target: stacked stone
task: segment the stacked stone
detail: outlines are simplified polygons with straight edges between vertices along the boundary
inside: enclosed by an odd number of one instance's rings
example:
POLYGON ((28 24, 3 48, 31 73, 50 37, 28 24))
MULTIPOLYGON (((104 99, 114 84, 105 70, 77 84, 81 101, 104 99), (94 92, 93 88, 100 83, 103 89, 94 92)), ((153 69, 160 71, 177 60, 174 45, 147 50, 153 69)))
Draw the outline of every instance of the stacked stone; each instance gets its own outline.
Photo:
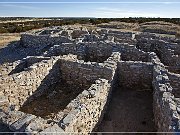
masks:
POLYGON ((138 48, 147 52, 147 51, 152 52, 152 51, 156 53, 164 65, 165 64, 166 66, 170 66, 168 67, 171 71, 175 70, 175 72, 178 72, 180 66, 180 60, 179 55, 180 47, 178 41, 178 40, 174 42, 172 41, 168 38, 164 38, 159 36, 160 37, 153 35, 154 36, 147 34, 145 38, 145 36, 141 34, 136 37, 137 39, 137 45, 136 45, 138 48))
POLYGON ((117 48, 121 54, 122 60, 125 61, 139 61, 148 62, 149 53, 142 51, 138 49, 137 49, 135 45, 123 44, 119 44, 119 43, 115 45, 115 48, 117 48))
POLYGON ((73 83, 84 86, 88 86, 90 82, 91 83, 92 83, 99 78, 109 79, 112 78, 112 73, 113 71, 111 69, 105 68, 103 64, 102 63, 90 62, 86 62, 78 60, 75 62, 71 60, 67 61, 64 60, 60 61, 60 65, 62 73, 62 78, 64 78, 68 84, 75 84, 73 83))
POLYGON ((47 56, 55 56, 64 55, 71 54, 78 55, 78 57, 82 57, 83 58, 85 57, 86 47, 84 44, 80 44, 68 43, 63 43, 59 45, 55 45, 52 47, 42 55, 47 56))
POLYGON ((31 66, 25 71, 20 72, 20 73, 13 74, 9 76, 4 76, 0 78, 1 86, 1 91, 3 92, 3 96, 7 97, 9 102, 11 105, 11 106, 15 105, 17 109, 24 104, 28 97, 32 96, 32 93, 33 95, 36 90, 36 93, 38 88, 41 94, 43 90, 47 89, 48 85, 55 82, 56 79, 57 81, 56 76, 58 75, 58 71, 56 68, 53 74, 52 71, 54 68, 57 59, 53 59, 47 60, 43 60, 42 62, 36 63, 31 66), (47 83, 43 88, 41 88, 39 87, 43 80, 50 72, 51 70, 51 74, 55 75, 57 75, 53 77, 55 78, 51 78, 51 81, 49 80, 51 83, 44 82, 47 83))
POLYGON ((172 91, 174 95, 176 98, 180 98, 180 74, 168 73, 168 76, 170 80, 170 83, 173 89, 173 91, 172 91))
POLYGON ((98 122, 100 118, 102 113, 103 113, 104 107, 107 101, 107 97, 109 93, 110 89, 110 83, 109 85, 108 80, 103 79, 100 79, 96 81, 95 80, 95 84, 92 84, 90 88, 86 90, 85 90, 80 94, 78 95, 76 99, 75 99, 69 103, 67 107, 71 110, 65 118, 64 117, 60 123, 61 127, 62 128, 63 128, 65 132, 81 132, 88 133, 92 131, 98 122))
POLYGON ((119 82, 118 82, 121 87, 125 87, 131 89, 133 89, 140 88, 141 85, 141 90, 142 89, 149 89, 151 88, 152 78, 152 74, 153 64, 149 62, 149 63, 134 61, 121 61, 119 62, 118 63, 118 78, 119 82))
POLYGON ((178 132, 179 130, 179 118, 180 118, 177 111, 177 104, 175 103, 175 99, 173 94, 172 93, 172 88, 169 82, 170 82, 169 77, 168 79, 167 71, 164 66, 160 61, 157 56, 153 53, 151 53, 152 61, 153 65, 154 63, 153 70, 153 87, 154 91, 153 98, 153 109, 154 113, 155 123, 157 127, 158 132, 178 132))
POLYGON ((155 34, 143 33, 137 34, 129 32, 122 32, 110 30, 100 29, 88 32, 87 28, 63 26, 63 27, 56 27, 23 34, 21 38, 21 42, 23 46, 36 51, 44 56, 34 56, 28 57, 20 61, 16 61, 12 63, 8 63, 8 69, 5 65, 1 65, 0 88, 0 122, 10 127, 11 131, 24 131, 32 133, 46 134, 46 132, 91 132, 100 122, 105 111, 110 97, 113 85, 116 83, 127 88, 135 89, 137 87, 141 86, 148 91, 153 83, 154 96, 153 94, 153 103, 155 122, 159 131, 167 132, 170 131, 179 131, 180 105, 179 93, 180 81, 179 75, 168 72, 165 68, 164 63, 172 72, 175 68, 178 72, 180 63, 179 54, 179 41, 174 39, 157 36, 155 34), (69 85, 74 84, 82 87, 84 90, 62 110, 57 113, 53 118, 47 120, 36 116, 18 111, 20 107, 40 96, 45 92, 52 93, 49 88, 56 83, 60 83, 63 78, 69 85), (156 53, 148 53, 153 50, 156 53), (66 55, 70 53, 76 55, 66 55))

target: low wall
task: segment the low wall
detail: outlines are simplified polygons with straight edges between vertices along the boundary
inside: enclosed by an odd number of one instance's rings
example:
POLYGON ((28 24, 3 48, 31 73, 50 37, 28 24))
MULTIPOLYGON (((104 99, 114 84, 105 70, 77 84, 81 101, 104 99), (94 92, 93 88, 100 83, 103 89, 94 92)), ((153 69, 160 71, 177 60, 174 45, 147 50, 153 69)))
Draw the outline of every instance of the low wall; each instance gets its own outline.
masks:
POLYGON ((23 105, 27 98, 33 94, 34 94, 35 91, 43 91, 48 88, 49 85, 56 82, 58 78, 56 77, 59 75, 59 71, 58 68, 55 68, 57 60, 57 59, 52 58, 49 60, 44 60, 38 63, 36 63, 31 66, 25 71, 23 71, 19 73, 13 74, 9 76, 4 76, 0 78, 1 87, 1 91, 3 94, 3 96, 7 97, 9 102, 11 105, 15 105, 17 107, 16 109, 23 105), (49 75, 48 78, 45 76, 49 75))
POLYGON ((113 49, 116 49, 114 50, 118 49, 121 54, 122 60, 125 61, 137 61, 150 62, 148 61, 149 57, 149 53, 142 51, 138 49, 137 49, 135 45, 123 44, 116 44, 113 49))
MULTIPOLYGON (((67 105, 63 112, 59 112, 60 115, 60 113, 64 113, 64 118, 60 119, 59 122, 51 122, 35 116, 29 120, 26 120, 26 122, 21 122, 21 126, 24 124, 28 123, 27 126, 24 130, 30 134, 34 133, 38 133, 43 135, 47 133, 47 132, 60 133, 64 134, 65 133, 80 133, 87 134, 91 132, 98 122, 100 118, 103 115, 104 109, 106 105, 109 93, 110 93, 111 87, 107 80, 105 79, 98 79, 91 86, 89 89, 85 90, 67 105)), ((12 129, 13 125, 12 124, 11 129, 12 129)), ((17 129, 19 128, 15 128, 13 129, 17 129)))
POLYGON ((23 71, 28 70, 28 66, 29 67, 35 63, 41 62, 43 60, 48 60, 51 58, 49 57, 35 56, 27 56, 27 57, 19 61, 14 62, 11 64, 15 65, 13 64, 19 62, 19 64, 14 67, 15 68, 11 70, 8 75, 13 75, 11 74, 19 73, 23 71))
POLYGON ((174 132, 178 132, 179 130, 179 116, 177 112, 177 104, 175 103, 175 99, 173 94, 172 93, 172 88, 169 82, 171 82, 170 81, 167 74, 168 74, 167 71, 163 65, 155 54, 156 53, 151 53, 152 61, 153 65, 154 63, 153 70, 153 83, 152 81, 154 93, 153 96, 153 109, 154 113, 155 123, 157 127, 157 131, 160 132, 171 132, 172 135, 173 133, 174 132))
POLYGON ((147 52, 155 52, 161 61, 161 62, 167 66, 173 66, 171 67, 178 66, 180 65, 180 63, 179 52, 178 52, 180 49, 179 44, 171 42, 170 40, 168 43, 168 39, 163 39, 162 41, 162 39, 157 37, 154 39, 145 38, 141 37, 142 38, 139 38, 137 43, 136 46, 140 49, 147 52))
POLYGON ((103 63, 89 62, 85 62, 82 60, 78 60, 74 61, 68 60, 70 61, 62 60, 60 63, 60 65, 62 73, 62 78, 65 78, 66 82, 70 84, 76 83, 78 84, 85 85, 91 83, 95 83, 93 82, 99 78, 103 78, 108 80, 112 80, 114 72, 114 67, 116 67, 117 62, 120 61, 120 53, 114 53, 103 63))
POLYGON ((110 87, 110 83, 109 85, 108 80, 102 79, 98 79, 95 84, 91 85, 91 86, 88 90, 84 90, 81 94, 79 94, 77 98, 72 101, 67 107, 71 108, 71 110, 65 118, 64 117, 60 123, 59 123, 64 130, 65 132, 69 132, 76 133, 81 132, 85 134, 90 133, 98 122, 104 110, 105 105, 107 101, 107 98, 111 88, 110 87))
MULTIPOLYGON (((0 122, 9 126, 12 131, 26 131, 30 134, 34 133, 45 134, 45 132, 74 132, 72 133, 81 132, 86 132, 90 133, 94 129, 97 124, 102 118, 106 108, 107 108, 107 103, 109 99, 113 84, 116 79, 115 73, 117 66, 117 62, 120 61, 120 53, 113 53, 106 61, 98 66, 97 63, 85 63, 77 60, 77 58, 73 55, 58 57, 53 57, 48 60, 44 60, 38 63, 36 63, 30 66, 31 70, 15 74, 8 76, 11 78, 17 76, 16 82, 15 82, 11 82, 11 87, 15 87, 14 83, 18 86, 20 85, 23 87, 18 87, 18 92, 16 89, 4 94, 4 96, 8 96, 9 102, 15 104, 19 107, 23 103, 28 96, 22 92, 30 90, 33 92, 29 96, 34 95, 39 96, 46 90, 48 90, 48 87, 60 79, 59 78, 63 78, 63 72, 65 72, 65 79, 67 78, 68 83, 71 84, 71 80, 75 83, 82 84, 87 84, 87 82, 84 83, 81 78, 81 83, 77 81, 75 75, 70 78, 66 77, 73 71, 77 71, 74 69, 70 69, 67 71, 68 67, 74 64, 78 66, 72 66, 77 68, 79 71, 76 75, 85 79, 85 77, 93 73, 98 75, 101 71, 102 72, 101 76, 97 76, 90 79, 93 79, 88 81, 91 83, 90 88, 86 89, 67 105, 63 111, 58 112, 54 118, 48 120, 35 116, 31 114, 26 114, 17 110, 17 108, 14 110, 9 110, 9 112, 1 112, 0 117, 0 122), (23 77, 18 75, 24 75, 26 80, 30 79, 33 80, 31 84, 29 81, 26 81, 27 85, 21 85, 25 83, 22 81, 23 77), (35 85, 34 88, 30 85, 35 85), (23 89, 27 87, 27 90, 23 89), (11 93, 15 92, 14 95, 11 93), (43 82, 40 84, 41 80, 43 82), (60 75, 62 72, 62 76, 60 75), (36 90, 36 92, 33 91, 36 90)), ((9 90, 9 89, 4 87, 4 91, 9 90)), ((5 79, 3 83, 4 85, 5 79)))
MULTIPOLYGON (((68 115, 63 119, 60 122, 61 127, 65 132, 69 132, 76 133, 81 132, 85 134, 91 133, 95 127, 100 123, 105 112, 111 95, 112 88, 117 79, 117 75, 116 71, 117 67, 117 62, 121 61, 120 60, 120 53, 116 52, 115 52, 103 63, 104 65, 104 71, 107 68, 112 70, 112 72, 108 74, 106 72, 104 76, 105 78, 107 77, 107 79, 99 79, 95 81, 95 84, 92 84, 90 88, 88 90, 84 90, 82 93, 77 96, 77 98, 72 101, 67 107, 72 108, 68 115), (110 78, 107 76, 111 76, 111 78, 110 78)), ((100 70, 99 73, 101 72, 100 70)))
POLYGON ((67 43, 71 43, 72 41, 66 37, 62 36, 58 36, 44 35, 40 35, 26 34, 22 34, 21 37, 20 41, 23 47, 41 48, 43 49, 44 48, 48 46, 54 45, 56 44, 67 43))
POLYGON ((152 77, 152 73, 153 65, 152 63, 138 62, 129 61, 125 62, 126 61, 121 61, 119 62, 118 63, 118 78, 119 82, 118 82, 120 86, 133 89, 138 88, 151 88, 152 77))
POLYGON ((170 83, 173 89, 172 91, 174 95, 176 98, 180 98, 180 75, 179 74, 169 73, 168 74, 168 78, 169 76, 170 83))
POLYGON ((1 65, 0 66, 0 77, 5 76, 6 76, 19 65, 24 62, 20 60, 10 63, 5 63, 1 65))
POLYGON ((86 61, 93 61, 102 62, 106 60, 112 53, 112 49, 113 49, 111 44, 106 43, 102 42, 97 42, 99 43, 86 43, 87 49, 86 54, 86 58, 85 56, 86 61))
POLYGON ((63 43, 59 45, 55 45, 52 47, 42 55, 47 56, 53 56, 66 55, 70 53, 76 55, 78 55, 80 57, 85 58, 86 52, 86 46, 83 44, 66 43, 63 43))
POLYGON ((101 62, 105 61, 112 53, 113 52, 120 52, 123 61, 139 61, 148 62, 149 60, 149 53, 142 51, 136 48, 135 45, 124 44, 114 43, 96 42, 98 43, 91 42, 93 43, 80 43, 76 44, 68 43, 59 45, 55 45, 49 49, 49 50, 44 53, 44 56, 57 56, 71 53, 77 55, 82 59, 86 61, 101 62))

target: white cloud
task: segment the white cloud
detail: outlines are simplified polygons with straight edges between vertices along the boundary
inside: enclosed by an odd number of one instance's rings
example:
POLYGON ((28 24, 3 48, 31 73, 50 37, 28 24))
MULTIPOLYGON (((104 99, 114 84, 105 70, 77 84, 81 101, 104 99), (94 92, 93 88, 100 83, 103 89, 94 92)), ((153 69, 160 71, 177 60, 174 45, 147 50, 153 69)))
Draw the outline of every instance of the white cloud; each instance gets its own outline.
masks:
POLYGON ((114 8, 110 9, 112 8, 101 7, 103 8, 99 8, 93 11, 95 12, 91 13, 94 14, 92 15, 96 17, 107 18, 114 18, 129 17, 158 17, 161 15, 156 13, 151 13, 139 11, 127 10, 128 11, 119 9, 115 8, 117 9, 114 8))

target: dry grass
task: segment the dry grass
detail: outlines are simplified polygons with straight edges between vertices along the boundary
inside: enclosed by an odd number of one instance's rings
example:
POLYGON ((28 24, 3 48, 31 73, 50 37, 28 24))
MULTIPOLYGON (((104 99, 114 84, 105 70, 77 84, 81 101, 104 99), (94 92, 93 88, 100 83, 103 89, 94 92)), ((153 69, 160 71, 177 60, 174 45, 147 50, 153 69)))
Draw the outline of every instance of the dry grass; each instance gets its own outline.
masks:
POLYGON ((0 34, 0 48, 4 47, 5 46, 9 43, 13 41, 18 41, 20 38, 20 34, 18 33, 11 33, 13 34, 9 33, 4 33, 6 34, 0 34))
POLYGON ((139 23, 131 23, 121 22, 113 21, 115 22, 104 23, 97 25, 98 27, 105 28, 121 29, 132 30, 137 29, 139 27, 138 24, 139 23))
POLYGON ((160 22, 154 21, 150 22, 148 22, 140 24, 138 29, 136 29, 142 32, 149 32, 154 33, 165 34, 169 34, 174 35, 180 31, 180 26, 176 24, 170 23, 159 21, 160 22))
POLYGON ((103 23, 96 26, 103 28, 116 29, 123 31, 127 31, 142 32, 147 32, 159 34, 163 34, 171 36, 171 35, 174 36, 176 35, 178 38, 180 35, 180 25, 175 24, 161 21, 151 21, 153 22, 140 23, 142 24, 134 23, 117 22, 103 23))

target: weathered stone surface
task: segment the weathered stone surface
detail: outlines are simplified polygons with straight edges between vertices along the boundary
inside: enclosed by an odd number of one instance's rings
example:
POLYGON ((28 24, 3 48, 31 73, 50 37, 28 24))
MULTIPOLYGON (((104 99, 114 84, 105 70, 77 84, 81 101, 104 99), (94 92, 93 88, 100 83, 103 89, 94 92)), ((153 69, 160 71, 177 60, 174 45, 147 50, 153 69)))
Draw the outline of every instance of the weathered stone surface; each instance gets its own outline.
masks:
POLYGON ((63 129, 56 124, 55 124, 51 127, 46 128, 44 131, 43 131, 38 134, 40 135, 44 135, 53 134, 57 134, 61 135, 62 133, 62 135, 67 134, 69 133, 65 133, 63 129))
MULTIPOLYGON (((155 122, 158 131, 163 132, 179 131, 179 117, 180 111, 179 107, 180 103, 179 94, 180 83, 179 70, 180 61, 179 57, 180 53, 179 40, 158 36, 154 34, 142 33, 123 32, 115 30, 103 29, 92 30, 87 28, 77 26, 64 26, 60 27, 48 28, 28 33, 21 34, 21 42, 22 48, 32 49, 37 56, 29 56, 24 59, 0 65, 0 106, 2 110, 0 113, 0 122, 8 126, 14 131, 24 131, 28 134, 47 134, 51 132, 60 134, 67 132, 86 132, 90 133, 102 118, 114 85, 121 85, 131 89, 141 86, 143 89, 150 90, 152 85, 154 90, 153 97, 153 107, 155 122), (62 79, 70 86, 74 84, 84 88, 73 100, 67 103, 62 103, 58 102, 57 104, 65 104, 65 107, 60 109, 53 115, 49 118, 40 118, 17 110, 28 103, 29 103, 46 93, 47 98, 54 100, 53 98, 60 90, 49 89, 56 84, 61 83, 62 79), (170 72, 175 72, 175 74, 170 72)), ((42 111, 41 109, 35 108, 31 108, 35 111, 42 111)), ((75 92, 73 88, 70 92, 75 92)), ((112 27, 104 25, 106 27, 112 27)))
POLYGON ((35 116, 28 114, 22 117, 18 120, 9 126, 10 128, 10 130, 15 131, 24 131, 24 130, 28 124, 29 124, 31 120, 35 118, 35 116))
POLYGON ((8 98, 2 95, 0 95, 0 107, 5 106, 3 105, 8 105, 9 103, 8 99, 6 99, 8 98))

